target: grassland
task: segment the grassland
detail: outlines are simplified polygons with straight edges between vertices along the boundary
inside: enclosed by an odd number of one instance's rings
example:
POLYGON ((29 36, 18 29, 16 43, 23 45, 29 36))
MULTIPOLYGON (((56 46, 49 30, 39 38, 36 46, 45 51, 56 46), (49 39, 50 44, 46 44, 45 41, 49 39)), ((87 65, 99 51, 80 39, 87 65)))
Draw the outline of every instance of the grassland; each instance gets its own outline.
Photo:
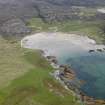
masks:
POLYGON ((40 52, 38 51, 34 51, 26 49, 21 48, 20 46, 20 42, 9 41, 5 40, 1 37, 0 38, 0 105, 80 105, 75 99, 75 98, 70 92, 66 90, 54 79, 48 74, 53 71, 53 69, 45 59, 45 58, 42 57, 40 52))

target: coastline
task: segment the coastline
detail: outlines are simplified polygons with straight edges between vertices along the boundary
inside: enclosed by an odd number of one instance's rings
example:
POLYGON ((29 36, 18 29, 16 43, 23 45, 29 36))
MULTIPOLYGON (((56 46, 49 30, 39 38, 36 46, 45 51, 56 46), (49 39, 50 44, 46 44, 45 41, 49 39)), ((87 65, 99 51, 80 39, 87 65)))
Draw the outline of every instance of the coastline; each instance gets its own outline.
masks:
MULTIPOLYGON (((79 100, 87 105, 92 105, 90 104, 95 105, 98 103, 99 104, 105 104, 105 100, 101 100, 95 99, 86 95, 82 92, 79 90, 79 88, 73 86, 67 83, 70 82, 69 79, 72 81, 72 80, 77 79, 75 72, 73 70, 72 71, 70 67, 67 66, 69 65, 60 65, 56 62, 58 62, 56 57, 55 55, 51 55, 47 50, 40 49, 40 50, 42 53, 43 57, 47 58, 45 59, 49 61, 51 65, 55 70, 55 72, 50 74, 53 76, 62 83, 65 88, 70 90, 74 92, 72 93, 76 95, 74 96, 79 99, 79 100), (67 72, 67 75, 65 75, 63 74, 63 77, 62 74, 63 73, 65 72, 66 74, 67 72), (68 74, 70 77, 71 74, 71 78, 68 78, 68 74), (69 72, 68 70, 69 68, 69 72), (66 72, 65 71, 66 69, 66 72)), ((89 50, 93 49, 95 50, 99 48, 100 49, 101 49, 105 46, 101 45, 103 46, 99 45, 97 45, 94 40, 87 40, 88 44, 86 48, 84 49, 88 50, 91 49, 89 50)), ((66 35, 66 39, 63 35, 63 39, 64 37, 66 41, 67 40, 69 39, 66 35)), ((27 47, 22 45, 22 41, 21 43, 21 46, 27 48, 27 47)), ((77 44, 81 44, 79 40, 79 43, 75 43, 77 44)), ((86 46, 87 45, 83 45, 82 47, 86 46)), ((44 34, 46 33, 42 33, 40 34, 44 34)), ((73 36, 74 38, 75 34, 74 36, 72 35, 70 35, 73 36)), ((82 81, 83 83, 85 82, 83 81, 82 81)), ((80 37, 79 35, 78 37, 80 37)), ((85 44, 87 44, 86 42, 85 44)), ((28 47, 29 49, 29 46, 28 47)))
MULTIPOLYGON (((61 65, 57 64, 57 62, 56 57, 52 56, 48 55, 50 56, 45 56, 48 54, 42 53, 43 57, 50 63, 50 65, 56 70, 52 73, 49 74, 52 76, 63 85, 63 87, 69 91, 71 91, 74 96, 76 100, 80 100, 81 103, 88 105, 94 105, 98 104, 101 105, 105 104, 105 100, 101 99, 103 100, 99 99, 96 99, 92 97, 88 96, 80 90, 77 86, 73 86, 73 81, 71 85, 70 83, 71 81, 75 79, 77 79, 75 72, 67 65, 61 65), (71 78, 70 78, 65 75, 63 75, 61 74, 65 72, 69 74, 68 75, 69 77, 71 73, 71 78), (67 71, 64 70, 66 69, 67 71)), ((79 81, 80 85, 82 85, 86 82, 82 80, 83 81, 78 80, 78 83, 79 81)))

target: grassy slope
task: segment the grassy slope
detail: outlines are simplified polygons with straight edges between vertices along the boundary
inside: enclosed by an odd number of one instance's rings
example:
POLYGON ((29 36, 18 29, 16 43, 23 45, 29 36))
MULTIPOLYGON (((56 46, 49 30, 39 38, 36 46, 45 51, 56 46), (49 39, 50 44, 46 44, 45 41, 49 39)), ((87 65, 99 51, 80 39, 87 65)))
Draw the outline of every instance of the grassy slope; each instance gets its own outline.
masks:
POLYGON ((52 67, 49 64, 41 55, 39 52, 40 51, 33 51, 20 48, 20 45, 17 43, 13 43, 12 41, 12 44, 9 42, 0 37, 0 105, 81 105, 75 101, 73 96, 66 90, 56 81, 49 75, 49 72, 53 71, 52 67))
POLYGON ((6 85, 10 83, 8 82, 14 79, 19 76, 20 76, 26 72, 30 70, 29 69, 33 67, 32 65, 27 63, 24 59, 23 57, 25 50, 21 49, 18 43, 14 43, 14 45, 11 41, 11 43, 7 41, 0 37, 0 88, 1 88, 6 85))

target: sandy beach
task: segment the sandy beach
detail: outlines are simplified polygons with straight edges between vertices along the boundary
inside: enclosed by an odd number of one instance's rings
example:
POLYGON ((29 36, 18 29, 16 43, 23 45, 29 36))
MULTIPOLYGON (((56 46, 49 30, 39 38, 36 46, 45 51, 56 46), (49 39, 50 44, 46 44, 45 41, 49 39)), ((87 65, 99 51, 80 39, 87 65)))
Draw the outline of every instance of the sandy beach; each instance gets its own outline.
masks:
POLYGON ((84 51, 87 52, 90 50, 102 49, 105 48, 105 46, 103 45, 97 45, 95 41, 94 40, 89 38, 86 36, 82 36, 74 34, 69 34, 57 32, 55 33, 51 33, 41 32, 43 33, 38 33, 28 36, 24 37, 21 41, 21 46, 25 48, 35 49, 39 49, 49 53, 50 55, 59 56, 59 54, 65 52, 63 51, 68 52, 72 54, 73 52, 73 54, 76 53, 80 53, 84 51))

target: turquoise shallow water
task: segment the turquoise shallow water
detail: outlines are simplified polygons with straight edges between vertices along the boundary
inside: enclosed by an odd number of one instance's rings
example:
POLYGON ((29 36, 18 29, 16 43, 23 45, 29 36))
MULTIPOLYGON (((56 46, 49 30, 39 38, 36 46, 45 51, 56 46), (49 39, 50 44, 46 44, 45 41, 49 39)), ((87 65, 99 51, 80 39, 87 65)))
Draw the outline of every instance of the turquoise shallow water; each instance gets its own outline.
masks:
POLYGON ((76 72, 78 78, 82 80, 85 80, 86 82, 82 87, 81 85, 81 90, 89 96, 93 97, 97 99, 105 99, 105 52, 101 53, 102 52, 98 52, 90 53, 90 54, 85 52, 85 53, 79 55, 78 53, 78 55, 74 55, 74 56, 68 53, 66 54, 62 54, 58 59, 59 63, 62 64, 67 64, 71 65, 72 69, 76 72))

